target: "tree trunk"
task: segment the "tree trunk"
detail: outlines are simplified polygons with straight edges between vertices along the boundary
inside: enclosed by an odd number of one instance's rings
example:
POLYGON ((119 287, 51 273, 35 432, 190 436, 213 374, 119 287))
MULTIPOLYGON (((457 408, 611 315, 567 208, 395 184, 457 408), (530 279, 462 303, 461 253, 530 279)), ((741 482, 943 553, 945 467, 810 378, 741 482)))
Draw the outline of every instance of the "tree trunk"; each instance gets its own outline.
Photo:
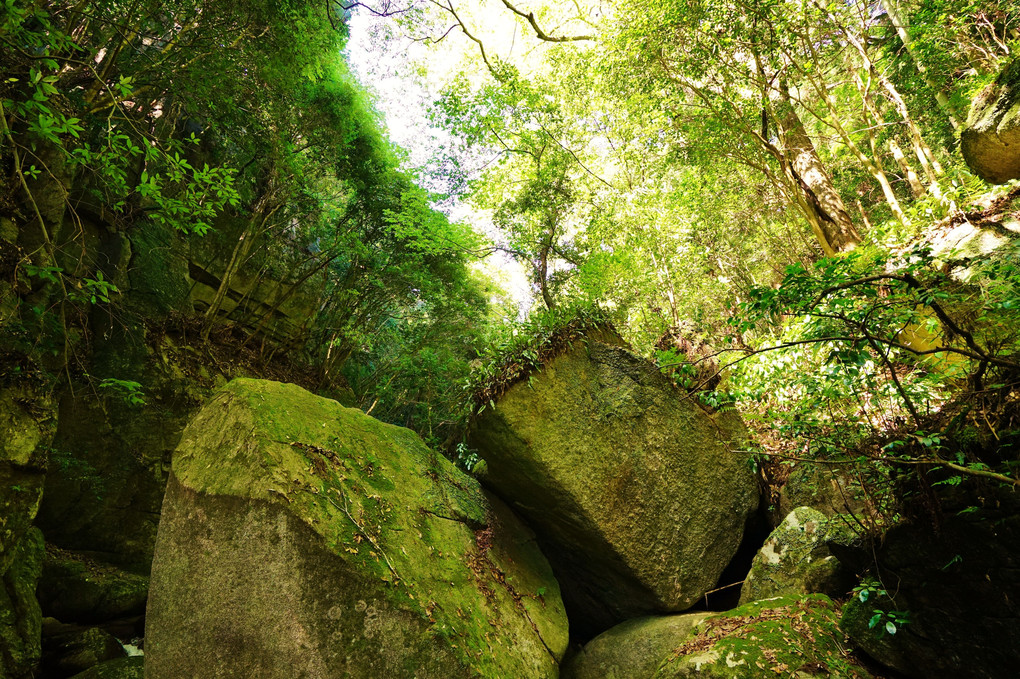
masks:
POLYGON ((231 257, 225 269, 219 285, 212 301, 205 314, 204 325, 201 335, 202 341, 208 341, 216 317, 230 288, 230 283, 233 276, 245 262, 253 244, 260 232, 260 227, 264 225, 280 206, 274 208, 266 214, 261 214, 266 207, 273 192, 271 188, 260 198, 252 216, 241 235, 233 250, 231 257))
POLYGON ((777 122, 780 128, 784 154, 788 162, 787 168, 803 194, 801 204, 826 254, 830 255, 851 250, 862 240, 850 217, 841 197, 835 188, 803 124, 794 108, 786 84, 781 83, 781 99, 777 111, 777 122))
POLYGON ((911 188, 912 193, 915 198, 921 197, 924 193, 924 188, 920 181, 918 176, 906 159, 895 139, 890 139, 889 142, 890 151, 903 172, 907 181, 911 188))
POLYGON ((555 305, 548 283, 548 264, 551 247, 551 243, 545 245, 541 251, 540 256, 538 276, 540 289, 543 301, 549 310, 554 309, 555 305))

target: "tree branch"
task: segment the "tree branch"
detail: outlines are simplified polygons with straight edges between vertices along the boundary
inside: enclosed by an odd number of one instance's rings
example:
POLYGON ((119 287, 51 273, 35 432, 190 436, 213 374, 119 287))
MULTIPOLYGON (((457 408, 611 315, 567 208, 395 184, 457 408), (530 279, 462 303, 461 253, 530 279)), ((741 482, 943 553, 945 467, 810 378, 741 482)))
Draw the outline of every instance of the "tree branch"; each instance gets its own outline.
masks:
POLYGON ((543 41, 560 43, 564 42, 583 41, 592 41, 596 38, 591 35, 563 36, 552 37, 545 33, 539 26, 533 12, 526 13, 517 8, 507 0, 502 0, 503 4, 515 14, 527 20, 535 32, 536 37, 543 41))

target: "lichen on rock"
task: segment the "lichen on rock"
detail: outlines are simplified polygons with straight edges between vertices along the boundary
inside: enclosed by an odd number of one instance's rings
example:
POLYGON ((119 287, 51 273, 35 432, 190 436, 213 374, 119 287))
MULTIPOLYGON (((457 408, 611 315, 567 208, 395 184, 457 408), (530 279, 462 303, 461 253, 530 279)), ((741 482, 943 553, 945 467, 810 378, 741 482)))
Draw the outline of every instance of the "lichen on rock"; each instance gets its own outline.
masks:
POLYGON ((770 598, 780 595, 822 593, 836 597, 844 595, 853 584, 853 574, 830 552, 829 545, 833 542, 849 545, 858 538, 847 517, 839 515, 830 518, 810 507, 799 507, 788 514, 780 526, 773 531, 753 560, 751 569, 741 589, 740 603, 770 598))
POLYGON ((869 672, 849 660, 845 636, 839 629, 839 609, 827 596, 818 594, 805 597, 789 596, 745 604, 728 612, 712 616, 700 623, 660 666, 654 679, 685 679, 693 677, 716 677, 720 679, 749 679, 783 677, 810 677, 814 676, 865 679, 872 677, 869 672))

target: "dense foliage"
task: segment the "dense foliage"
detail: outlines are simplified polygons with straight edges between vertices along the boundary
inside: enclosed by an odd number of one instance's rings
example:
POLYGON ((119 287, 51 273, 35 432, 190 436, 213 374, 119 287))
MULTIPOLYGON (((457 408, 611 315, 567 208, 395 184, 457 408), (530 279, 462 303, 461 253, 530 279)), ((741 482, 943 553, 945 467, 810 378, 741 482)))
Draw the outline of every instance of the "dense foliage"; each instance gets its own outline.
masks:
POLYGON ((624 3, 409 3, 413 11, 379 20, 393 41, 403 36, 447 46, 442 58, 460 60, 452 75, 432 80, 431 120, 450 134, 432 147, 435 167, 456 169, 455 191, 483 214, 491 216, 497 246, 521 263, 533 286, 536 308, 529 328, 537 341, 495 341, 496 363, 480 369, 481 394, 497 393, 504 375, 527 372, 550 333, 544 315, 594 303, 607 309, 621 331, 640 351, 655 355, 679 386, 697 391, 708 406, 737 403, 759 433, 756 454, 766 467, 779 460, 823 460, 855 471, 890 519, 897 509, 887 499, 976 478, 1016 484, 1018 367, 1016 233, 1000 225, 1015 214, 1014 193, 993 193, 964 167, 956 146, 970 101, 1001 69, 1018 45, 1020 13, 1017 5, 943 1, 844 3, 762 1, 630 0, 624 3), (954 252, 943 237, 960 224, 999 236, 998 247, 954 252))
POLYGON ((97 309, 126 327, 138 322, 135 311, 120 302, 124 278, 95 241, 106 232, 125 235, 170 233, 162 241, 171 251, 221 247, 227 254, 211 264, 215 292, 202 311, 200 337, 207 342, 226 318, 244 330, 238 343, 258 348, 263 361, 281 353, 318 368, 320 388, 335 391, 348 381, 355 392, 346 396, 381 416, 428 431, 441 427, 453 407, 440 402, 466 366, 477 324, 485 317, 487 284, 469 268, 480 237, 430 207, 434 200, 403 168, 364 92, 350 74, 341 52, 348 38, 344 13, 338 5, 294 1, 237 3, 214 0, 174 2, 24 2, 4 2, 0 35, 3 182, 0 213, 6 225, 2 242, 17 264, 4 295, 4 341, 29 354, 53 346, 52 369, 86 370, 87 344, 97 309), (277 308, 233 312, 232 285, 252 280, 247 286, 287 285, 276 307, 295 297, 309 297, 315 315, 283 340, 268 331, 277 308))
POLYGON ((1016 459, 1017 309, 1016 236, 1000 222, 1016 209, 1009 191, 994 195, 962 165, 955 144, 970 101, 1017 48, 1019 6, 950 0, 834 4, 762 0, 539 4, 426 2, 331 4, 198 1, 38 3, 6 1, 1 29, 4 182, 1 209, 16 263, 3 319, 8 343, 27 354, 46 348, 55 368, 73 366, 90 338, 97 308, 127 325, 133 312, 119 304, 122 282, 94 246, 87 223, 100 221, 115 233, 172 231, 172 242, 217 243, 225 253, 200 313, 200 338, 209 342, 228 320, 265 361, 288 354, 317 369, 318 385, 452 450, 473 398, 477 408, 538 366, 563 341, 608 317, 638 350, 656 356, 675 381, 715 408, 737 402, 759 428, 762 458, 822 459, 858 465, 890 488, 907 474, 924 486, 980 477, 1013 483, 1016 459), (413 43, 430 47, 407 71, 428 84, 415 124, 437 131, 419 169, 387 141, 376 113, 342 57, 352 11, 375 18, 378 50, 413 43), (231 284, 241 280, 288 285, 284 298, 310 296, 311 318, 284 338, 269 330, 276 309, 245 311, 231 299, 231 284), (491 254, 517 261, 533 289, 531 316, 490 304, 499 292, 476 263, 491 254), (962 223, 995 232, 1002 242, 993 249, 958 254, 942 246, 941 235, 962 223), (434 207, 466 204, 488 225, 485 237, 434 207))

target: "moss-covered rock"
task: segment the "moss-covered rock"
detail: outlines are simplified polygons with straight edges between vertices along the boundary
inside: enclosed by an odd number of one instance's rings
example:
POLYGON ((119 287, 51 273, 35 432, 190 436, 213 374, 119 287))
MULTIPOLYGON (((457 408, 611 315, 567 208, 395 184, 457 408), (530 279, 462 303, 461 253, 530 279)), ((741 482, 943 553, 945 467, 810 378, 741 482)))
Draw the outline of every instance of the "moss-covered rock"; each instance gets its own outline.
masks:
POLYGON ((41 614, 35 592, 41 569, 43 546, 42 533, 31 525, 37 514, 44 488, 47 448, 53 435, 56 415, 46 390, 31 377, 12 373, 15 366, 4 365, 0 377, 14 378, 9 385, 0 381, 0 583, 0 676, 15 679, 32 676, 40 658, 41 614))
POLYGON ((990 183, 1001 184, 1020 177, 1020 59, 1013 61, 1001 72, 996 81, 988 86, 973 100, 966 127, 961 133, 961 151, 966 162, 973 172, 990 183))
POLYGON ((838 607, 825 595, 812 595, 804 598, 789 596, 745 604, 731 611, 711 616, 698 625, 682 643, 676 646, 654 675, 655 679, 684 679, 694 677, 728 679, 750 679, 784 677, 829 677, 866 679, 872 675, 847 659, 846 640, 838 625, 839 615, 838 607))
POLYGON ((56 414, 49 397, 26 378, 6 387, 0 384, 0 575, 6 572, 13 562, 13 551, 21 542, 36 516, 43 493, 46 465, 46 450, 53 436, 56 414))
POLYGON ((486 462, 485 482, 531 523, 559 578, 575 632, 589 637, 623 620, 651 613, 686 610, 714 585, 739 546, 747 518, 758 505, 758 487, 741 449, 746 430, 736 412, 709 413, 686 394, 675 390, 654 365, 627 350, 588 338, 547 362, 540 372, 508 389, 493 408, 485 408, 473 426, 470 441, 486 462))
POLYGON ((112 660, 102 663, 74 676, 72 679, 144 679, 144 657, 140 656, 126 658, 112 660))
POLYGON ((617 625, 588 642, 578 654, 572 658, 564 668, 561 679, 652 679, 663 661, 670 657, 673 651, 681 645, 696 625, 707 617, 708 613, 685 614, 637 618, 617 625))
POLYGON ((148 577, 127 572, 84 555, 63 550, 48 544, 37 594, 44 613, 65 622, 98 623, 128 616, 143 614, 148 594, 148 577))
POLYGON ((799 507, 791 512, 771 534, 752 562, 752 567, 741 588, 740 603, 744 603, 784 595, 798 595, 821 593, 831 596, 843 596, 854 583, 854 574, 831 553, 829 546, 833 542, 851 545, 857 538, 846 518, 840 515, 829 518, 817 510, 807 507, 799 507))
POLYGON ((64 624, 47 617, 43 629, 43 666, 44 676, 56 679, 72 676, 106 661, 126 657, 126 652, 121 644, 113 635, 99 628, 64 624))
POLYGON ((0 650, 0 677, 7 679, 18 679, 33 677, 41 656, 41 637, 42 615, 35 594, 36 585, 40 574, 44 546, 41 532, 35 528, 29 528, 11 551, 11 565, 0 579, 0 650))
POLYGON ((186 676, 285 678, 295 677, 555 677, 567 643, 566 620, 555 579, 527 529, 500 502, 488 500, 477 483, 428 449, 412 431, 387 425, 291 385, 239 378, 221 390, 189 425, 175 454, 154 558, 146 630, 147 677, 156 679, 186 676))

